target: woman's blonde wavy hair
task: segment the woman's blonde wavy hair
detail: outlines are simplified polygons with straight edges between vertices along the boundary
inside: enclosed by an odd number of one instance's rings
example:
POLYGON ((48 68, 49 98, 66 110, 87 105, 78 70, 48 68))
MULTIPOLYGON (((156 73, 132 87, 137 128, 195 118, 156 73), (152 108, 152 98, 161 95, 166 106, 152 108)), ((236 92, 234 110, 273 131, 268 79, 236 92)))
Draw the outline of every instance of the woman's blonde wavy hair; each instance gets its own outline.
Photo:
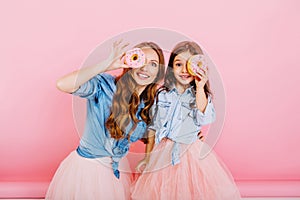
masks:
POLYGON ((139 121, 136 116, 137 108, 143 99, 145 106, 141 111, 139 115, 140 115, 143 121, 148 125, 151 121, 149 113, 154 101, 159 84, 158 83, 163 79, 165 70, 165 63, 163 53, 160 47, 156 44, 152 42, 145 42, 139 44, 134 47, 139 48, 150 48, 154 50, 157 54, 159 58, 159 68, 157 76, 151 84, 147 85, 143 92, 142 92, 139 97, 136 91, 137 84, 130 73, 131 69, 130 68, 124 69, 122 74, 116 78, 116 84, 117 88, 112 101, 111 113, 109 117, 106 122, 106 126, 110 133, 111 137, 115 139, 119 139, 124 138, 126 128, 132 120, 133 125, 128 135, 128 139, 130 139, 130 136, 136 127, 139 121))

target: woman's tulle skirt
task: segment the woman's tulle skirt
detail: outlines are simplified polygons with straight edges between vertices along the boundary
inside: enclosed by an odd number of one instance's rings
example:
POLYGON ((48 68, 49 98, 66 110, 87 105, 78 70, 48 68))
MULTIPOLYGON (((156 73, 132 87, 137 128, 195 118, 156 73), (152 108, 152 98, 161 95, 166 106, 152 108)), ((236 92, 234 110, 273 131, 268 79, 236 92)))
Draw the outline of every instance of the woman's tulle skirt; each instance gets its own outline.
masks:
POLYGON ((48 189, 45 199, 66 200, 72 200, 105 199, 114 199, 119 200, 126 199, 130 199, 130 186, 132 181, 132 177, 131 173, 124 172, 122 169, 130 169, 128 161, 123 159, 120 163, 120 180, 114 176, 111 166, 111 158, 107 157, 94 159, 85 158, 78 155, 76 151, 72 151, 69 155, 60 165, 53 178, 48 189))
POLYGON ((180 144, 181 153, 180 154, 180 163, 176 165, 171 165, 171 160, 173 141, 169 140, 164 140, 154 147, 148 164, 142 173, 133 184, 131 188, 131 199, 158 200, 166 200, 170 199, 175 200, 189 200, 193 199, 198 200, 234 200, 241 199, 239 192, 229 171, 225 166, 220 159, 218 159, 214 152, 210 150, 209 146, 205 143, 199 140, 190 145, 186 145, 180 144), (205 157, 202 155, 210 151, 205 157))

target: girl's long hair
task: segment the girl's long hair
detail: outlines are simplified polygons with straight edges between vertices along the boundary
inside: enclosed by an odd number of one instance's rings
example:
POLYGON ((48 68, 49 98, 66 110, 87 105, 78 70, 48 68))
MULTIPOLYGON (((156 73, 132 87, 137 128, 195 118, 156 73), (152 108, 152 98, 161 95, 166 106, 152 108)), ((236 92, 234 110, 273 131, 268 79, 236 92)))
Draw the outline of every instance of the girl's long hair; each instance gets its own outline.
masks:
POLYGON ((128 135, 128 140, 136 127, 139 121, 136 116, 137 111, 138 107, 142 100, 144 101, 145 107, 141 110, 140 115, 143 121, 148 125, 151 121, 149 113, 154 101, 158 87, 158 83, 163 79, 165 70, 165 65, 163 53, 160 47, 156 44, 152 42, 145 42, 137 45, 134 47, 141 48, 150 48, 154 50, 157 54, 159 58, 159 68, 157 76, 151 84, 147 85, 143 92, 138 96, 136 89, 138 85, 132 77, 130 68, 124 69, 122 74, 116 78, 116 92, 113 98, 110 115, 106 122, 106 126, 110 133, 112 138, 117 139, 124 138, 125 134, 126 128, 132 120, 133 125, 128 135))
MULTIPOLYGON (((175 86, 176 80, 174 76, 173 69, 174 60, 176 56, 184 52, 190 52, 192 55, 201 54, 203 55, 203 52, 199 45, 197 43, 190 41, 184 41, 177 44, 172 51, 169 59, 168 66, 165 77, 165 81, 164 85, 161 89, 160 91, 165 90, 169 91, 171 89, 175 86)), ((210 89, 210 86, 209 81, 207 81, 204 87, 204 92, 205 90, 206 97, 208 97, 208 95, 212 95, 212 93, 210 89)), ((194 91, 196 91, 196 87, 195 80, 194 80, 189 84, 194 87, 194 91)))

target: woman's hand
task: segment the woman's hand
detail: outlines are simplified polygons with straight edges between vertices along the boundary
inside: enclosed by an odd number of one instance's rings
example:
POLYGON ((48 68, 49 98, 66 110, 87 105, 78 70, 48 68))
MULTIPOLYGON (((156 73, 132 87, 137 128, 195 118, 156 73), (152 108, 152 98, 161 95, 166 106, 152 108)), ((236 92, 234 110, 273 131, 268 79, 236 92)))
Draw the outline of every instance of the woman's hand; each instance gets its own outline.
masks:
POLYGON ((149 157, 145 157, 143 160, 139 161, 138 165, 135 167, 137 168, 135 168, 138 173, 142 173, 145 168, 149 162, 149 157))
POLYGON ((66 75, 60 78, 57 82, 57 88, 62 91, 64 92, 71 93, 75 91, 83 84, 98 74, 111 70, 117 69, 120 68, 128 68, 128 66, 124 64, 125 63, 121 61, 122 59, 121 58, 125 51, 125 48, 130 44, 123 44, 121 39, 120 41, 114 42, 111 54, 109 55, 108 59, 104 60, 95 65, 87 67, 84 67, 79 70, 77 70, 66 75))
POLYGON ((120 41, 115 41, 112 48, 111 52, 107 60, 108 60, 109 65, 107 70, 113 70, 121 68, 128 68, 128 65, 124 64, 124 61, 122 59, 124 55, 126 47, 130 44, 128 43, 124 44, 122 40, 118 40, 120 41))

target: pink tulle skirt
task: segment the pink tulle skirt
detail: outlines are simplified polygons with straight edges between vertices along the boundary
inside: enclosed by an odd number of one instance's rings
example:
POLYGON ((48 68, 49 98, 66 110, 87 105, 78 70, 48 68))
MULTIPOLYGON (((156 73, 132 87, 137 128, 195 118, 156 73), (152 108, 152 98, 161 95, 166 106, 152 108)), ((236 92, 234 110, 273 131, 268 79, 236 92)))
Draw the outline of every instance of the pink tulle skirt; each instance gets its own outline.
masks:
POLYGON ((72 151, 69 155, 60 165, 53 178, 48 189, 45 199, 68 200, 109 199, 130 199, 130 187, 132 179, 132 174, 127 172, 130 168, 126 159, 123 159, 120 163, 120 179, 117 179, 114 175, 111 166, 111 158, 107 157, 94 159, 85 158, 78 155, 76 151, 72 151))
POLYGON ((176 165, 171 165, 172 148, 174 143, 170 140, 164 140, 154 147, 148 164, 143 172, 131 186, 131 195, 132 199, 157 200, 166 200, 170 199, 175 200, 189 200, 193 199, 202 200, 234 200, 241 199, 239 192, 231 175, 221 160, 218 159, 214 152, 210 150, 209 146, 205 143, 199 140, 190 145, 185 145, 181 144, 180 163, 176 165), (204 156, 206 152, 211 152, 204 156))

